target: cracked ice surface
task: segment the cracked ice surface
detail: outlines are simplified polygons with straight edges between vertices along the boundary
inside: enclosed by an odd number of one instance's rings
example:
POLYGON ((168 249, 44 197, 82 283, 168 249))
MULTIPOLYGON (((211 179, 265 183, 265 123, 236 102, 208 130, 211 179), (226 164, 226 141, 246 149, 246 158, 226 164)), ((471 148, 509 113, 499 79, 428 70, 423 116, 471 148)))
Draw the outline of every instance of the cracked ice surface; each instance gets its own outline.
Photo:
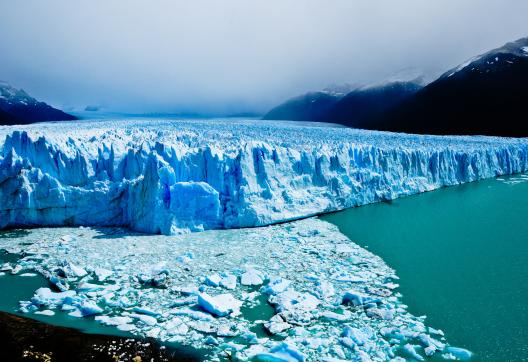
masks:
POLYGON ((213 231, 175 236, 133 234, 122 229, 62 228, 33 230, 27 235, 15 238, 0 238, 0 248, 25 255, 16 263, 3 265, 1 270, 38 271, 47 277, 58 289, 39 288, 31 300, 21 302, 21 311, 29 313, 50 313, 60 310, 77 317, 94 316, 97 321, 135 334, 207 349, 211 360, 219 359, 227 349, 239 359, 255 358, 270 361, 338 360, 385 361, 398 356, 417 358, 438 353, 449 358, 470 356, 468 351, 447 345, 442 333, 424 325, 424 317, 415 317, 406 310, 397 291, 397 276, 381 259, 350 241, 334 225, 315 218, 295 222, 252 229, 213 231))
POLYGON ((11 226, 125 226, 137 231, 168 234, 214 229, 265 225, 411 194, 484 178, 528 171, 528 140, 482 137, 446 137, 397 134, 328 127, 299 126, 289 122, 247 121, 170 121, 122 120, 118 121, 81 121, 0 127, 0 228, 11 226))

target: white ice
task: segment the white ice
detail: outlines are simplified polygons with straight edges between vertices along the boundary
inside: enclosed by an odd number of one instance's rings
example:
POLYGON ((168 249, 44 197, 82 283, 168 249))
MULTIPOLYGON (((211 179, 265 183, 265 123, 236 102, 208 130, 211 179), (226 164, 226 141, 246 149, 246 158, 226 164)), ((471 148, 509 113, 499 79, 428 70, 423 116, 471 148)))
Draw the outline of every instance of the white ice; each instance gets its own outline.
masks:
POLYGON ((386 361, 400 354, 426 357, 432 354, 461 359, 466 358, 471 352, 449 346, 440 331, 426 327, 423 317, 412 316, 402 303, 395 282, 397 276, 381 259, 350 241, 333 225, 315 218, 260 228, 229 230, 213 230, 200 233, 172 236, 136 234, 118 228, 63 228, 33 229, 26 235, 0 239, 0 249, 26 255, 17 262, 7 262, 3 269, 10 270, 18 266, 25 271, 37 271, 63 288, 64 292, 55 292, 46 287, 38 289, 31 300, 21 302, 19 311, 27 313, 65 313, 78 318, 93 316, 99 323, 138 335, 208 349, 212 361, 229 349, 240 360, 254 358, 266 361, 359 360, 386 361), (350 276, 348 280, 336 280, 335 273, 350 276), (235 282, 222 285, 223 278, 235 282))
MULTIPOLYGON (((317 127, 286 122, 217 120, 213 121, 171 121, 123 120, 119 121, 83 121, 0 127, 0 228, 11 226, 57 226, 64 225, 123 226, 142 232, 168 234, 224 228, 260 226, 431 190, 441 187, 497 176, 522 172, 528 170, 528 143, 527 139, 421 136, 356 130, 339 127, 317 127)), ((182 255, 182 261, 190 261, 190 257, 182 255)))

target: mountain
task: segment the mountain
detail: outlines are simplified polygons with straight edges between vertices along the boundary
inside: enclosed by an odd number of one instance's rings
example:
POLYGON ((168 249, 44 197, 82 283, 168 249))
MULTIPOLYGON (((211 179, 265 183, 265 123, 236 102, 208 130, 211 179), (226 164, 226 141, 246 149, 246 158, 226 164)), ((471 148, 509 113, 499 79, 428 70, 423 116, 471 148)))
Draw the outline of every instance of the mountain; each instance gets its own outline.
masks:
POLYGON ((342 96, 331 94, 324 92, 312 92, 290 99, 269 111, 263 118, 267 120, 284 120, 307 121, 318 121, 322 119, 332 107, 340 100, 342 96))
POLYGON ((12 124, 16 123, 16 118, 10 114, 0 109, 0 125, 5 124, 12 124))
POLYGON ((396 81, 388 83, 348 89, 348 92, 335 92, 327 90, 319 92, 312 92, 289 100, 274 108, 265 115, 263 119, 282 119, 302 121, 316 121, 338 123, 357 128, 368 128, 370 122, 386 110, 417 92, 422 87, 417 82, 396 81))
POLYGON ((29 95, 23 90, 15 89, 7 83, 0 81, 0 125, 23 124, 46 121, 73 120, 77 118, 52 107, 43 102, 38 101, 29 95))
POLYGON ((376 119, 386 111, 394 106, 413 95, 423 87, 417 83, 411 82, 402 82, 398 81, 376 86, 365 87, 357 89, 349 93, 332 106, 330 110, 319 120, 335 123, 337 123, 356 128, 369 128, 372 121, 376 119))
POLYGON ((528 38, 523 38, 476 57, 447 72, 411 97, 377 118, 370 128, 382 130, 426 134, 474 134, 508 136, 528 136, 528 38))

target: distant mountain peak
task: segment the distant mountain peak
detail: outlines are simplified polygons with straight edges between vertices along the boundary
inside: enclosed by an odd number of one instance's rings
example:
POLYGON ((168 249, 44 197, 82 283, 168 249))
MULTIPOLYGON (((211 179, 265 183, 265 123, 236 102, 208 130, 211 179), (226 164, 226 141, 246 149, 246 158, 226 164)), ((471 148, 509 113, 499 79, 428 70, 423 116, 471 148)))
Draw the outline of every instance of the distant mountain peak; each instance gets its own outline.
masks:
POLYGON ((382 86, 386 84, 393 83, 412 83, 417 84, 423 86, 428 83, 428 78, 422 69, 414 67, 408 67, 399 70, 396 72, 387 76, 381 81, 372 84, 372 86, 382 86))
POLYGON ((27 94, 23 89, 17 89, 13 87, 8 83, 3 80, 0 84, 0 97, 6 102, 11 104, 15 104, 19 103, 25 105, 38 103, 38 101, 32 97, 27 94))
POLYGON ((528 115, 526 105, 528 101, 528 36, 506 44, 500 47, 474 57, 446 72, 437 79, 427 84, 421 73, 411 68, 400 71, 380 82, 355 87, 345 95, 338 92, 327 92, 310 93, 287 101, 271 110, 264 119, 284 119, 332 122, 360 128, 399 132, 435 134, 478 134, 528 137, 528 115))
POLYGON ((445 73, 404 102, 382 115, 373 125, 373 129, 413 133, 490 135, 528 137, 528 128, 526 108, 528 91, 528 38, 522 38, 472 58, 445 73))
POLYGON ((22 89, 15 88, 5 81, 0 81, 0 124, 21 124, 45 121, 64 120, 72 120, 77 118, 63 112, 35 99, 22 89))
POLYGON ((473 57, 454 68, 444 73, 439 79, 448 78, 464 70, 480 72, 489 72, 498 67, 505 66, 510 66, 516 62, 519 57, 528 57, 528 36, 506 44, 501 47, 492 50, 477 56, 473 57))
POLYGON ((346 83, 340 86, 332 86, 318 92, 312 92, 290 99, 274 108, 265 115, 263 119, 284 119, 302 121, 318 121, 339 123, 358 127, 362 127, 369 122, 373 115, 389 108, 418 91, 422 86, 417 83, 396 80, 392 81, 363 85, 346 83))
POLYGON ((345 83, 341 84, 332 84, 326 87, 321 91, 319 92, 339 97, 339 96, 343 96, 356 89, 360 87, 361 85, 357 83, 345 83))

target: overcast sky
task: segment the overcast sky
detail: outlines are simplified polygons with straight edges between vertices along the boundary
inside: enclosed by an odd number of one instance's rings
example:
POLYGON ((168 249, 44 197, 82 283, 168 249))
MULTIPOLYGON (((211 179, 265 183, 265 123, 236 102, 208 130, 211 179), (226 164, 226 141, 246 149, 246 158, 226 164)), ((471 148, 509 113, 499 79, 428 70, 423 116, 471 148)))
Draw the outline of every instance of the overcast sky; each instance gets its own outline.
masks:
POLYGON ((277 0, 257 1, 245 0, 205 1, 199 0, 175 1, 92 0, 88 1, 54 0, 0 0, 0 78, 24 89, 34 96, 57 106, 83 108, 87 105, 103 105, 110 110, 136 112, 218 111, 233 112, 252 110, 265 110, 286 98, 334 83, 366 83, 379 81, 405 68, 418 69, 430 76, 440 73, 472 56, 524 36, 528 36, 528 0, 277 0))

